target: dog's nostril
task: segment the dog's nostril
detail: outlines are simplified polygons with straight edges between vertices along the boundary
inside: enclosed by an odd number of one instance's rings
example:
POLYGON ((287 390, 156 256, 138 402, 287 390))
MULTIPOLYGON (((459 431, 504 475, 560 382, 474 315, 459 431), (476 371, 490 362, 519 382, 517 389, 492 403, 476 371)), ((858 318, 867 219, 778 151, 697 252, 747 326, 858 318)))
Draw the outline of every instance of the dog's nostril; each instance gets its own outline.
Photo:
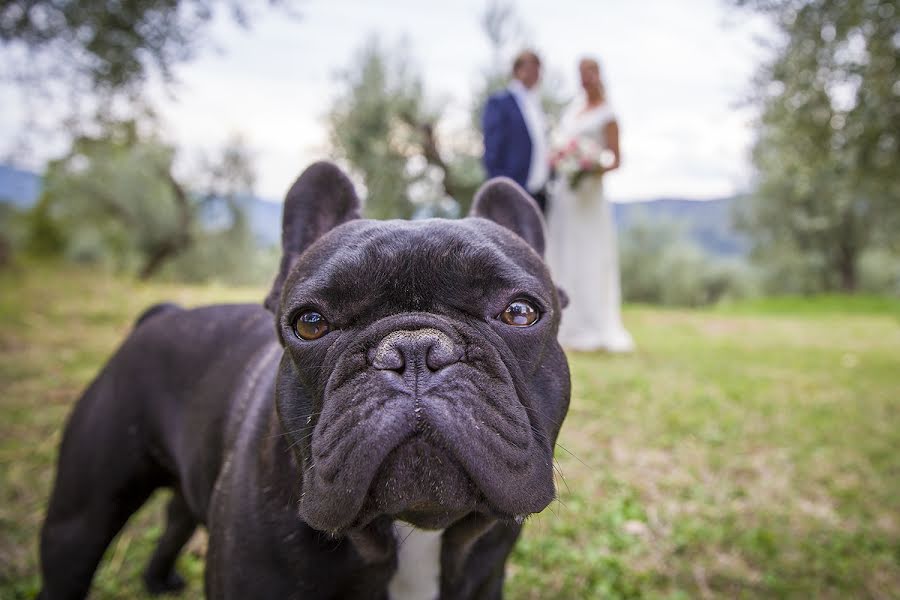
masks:
POLYGON ((434 343, 427 349, 425 363, 430 370, 436 371, 459 361, 462 355, 461 349, 451 342, 450 344, 440 343, 434 343))
POLYGON ((378 345, 373 354, 372 363, 373 367, 377 369, 404 372, 409 364, 422 364, 432 371, 436 371, 459 361, 462 356, 462 351, 447 335, 440 331, 432 328, 425 328, 418 330, 410 330, 396 331, 386 336, 378 345))
POLYGON ((403 354, 394 347, 384 347, 382 343, 376 350, 372 362, 372 366, 377 369, 382 370, 392 370, 402 372, 405 368, 405 360, 403 354))

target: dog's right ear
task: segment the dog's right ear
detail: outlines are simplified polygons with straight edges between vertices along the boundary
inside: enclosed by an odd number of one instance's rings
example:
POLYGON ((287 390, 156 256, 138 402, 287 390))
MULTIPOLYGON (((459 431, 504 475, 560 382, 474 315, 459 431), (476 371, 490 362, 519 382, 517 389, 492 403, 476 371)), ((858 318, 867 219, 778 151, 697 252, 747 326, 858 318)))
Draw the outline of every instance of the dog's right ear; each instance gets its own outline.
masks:
POLYGON ((317 162, 306 169, 289 190, 284 203, 282 225, 282 254, 279 271, 264 304, 272 313, 276 313, 286 278, 299 256, 316 240, 331 229, 343 223, 360 217, 360 203, 351 180, 335 165, 328 162, 317 162))
POLYGON ((475 194, 469 216, 486 218, 514 232, 531 246, 542 258, 545 250, 545 225, 538 205, 528 193, 514 181, 507 177, 496 177, 483 184, 475 194))

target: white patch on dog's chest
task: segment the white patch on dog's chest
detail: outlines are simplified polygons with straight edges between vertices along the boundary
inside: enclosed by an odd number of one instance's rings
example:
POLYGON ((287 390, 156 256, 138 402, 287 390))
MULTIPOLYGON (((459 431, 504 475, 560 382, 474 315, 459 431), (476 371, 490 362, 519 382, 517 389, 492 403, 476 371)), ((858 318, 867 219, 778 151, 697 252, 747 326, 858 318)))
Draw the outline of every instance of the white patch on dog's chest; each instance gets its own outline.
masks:
POLYGON ((440 583, 440 559, 442 530, 435 531, 419 529, 405 522, 395 521, 393 527, 398 546, 397 555, 397 570, 391 579, 388 588, 390 600, 435 600, 439 597, 440 583))

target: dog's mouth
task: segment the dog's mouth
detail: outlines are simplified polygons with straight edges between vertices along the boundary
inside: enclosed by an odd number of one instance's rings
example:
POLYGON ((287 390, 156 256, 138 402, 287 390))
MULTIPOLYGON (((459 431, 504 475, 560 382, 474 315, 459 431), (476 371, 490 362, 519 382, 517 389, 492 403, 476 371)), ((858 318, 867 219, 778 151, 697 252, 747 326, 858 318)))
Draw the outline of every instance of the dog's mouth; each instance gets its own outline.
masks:
MULTIPOLYGON (((494 506, 479 489, 459 461, 430 434, 415 432, 405 439, 389 452, 377 470, 365 495, 365 500, 354 518, 341 526, 329 528, 332 533, 364 529, 377 518, 386 516, 403 521, 422 529, 445 529, 469 514, 478 513, 496 520, 521 521, 525 515, 513 515, 494 506)), ((310 509, 319 500, 309 496, 303 496, 310 509)), ((332 500, 324 497, 325 503, 332 500)))
POLYGON ((370 442, 370 448, 362 451, 352 444, 344 450, 353 460, 343 461, 344 469, 353 472, 343 479, 339 473, 330 484, 322 481, 322 473, 313 468, 305 471, 300 515, 312 527, 335 534, 362 529, 379 517, 386 516, 404 521, 422 529, 445 529, 468 514, 477 513, 499 520, 521 521, 525 515, 542 510, 553 498, 552 476, 548 478, 550 487, 529 483, 546 479, 533 469, 514 474, 506 467, 495 471, 497 456, 485 456, 491 451, 482 441, 457 439, 454 448, 448 448, 447 440, 432 428, 412 425, 388 451, 385 438, 370 442), (493 495, 488 495, 486 480, 495 486, 493 495), (521 476, 523 484, 516 485, 507 481, 521 476), (460 445, 469 445, 465 453, 459 450, 460 445), (355 460, 366 461, 359 465, 355 460))
MULTIPOLYGON (((467 353, 467 359, 435 367, 423 363, 402 373, 370 363, 363 352, 343 354, 342 362, 364 366, 351 375, 333 376, 326 387, 322 410, 310 434, 302 458, 304 466, 300 514, 313 528, 335 533, 360 528, 380 516, 390 516, 430 530, 443 527, 474 511, 502 519, 512 519, 543 510, 554 498, 551 443, 534 426, 509 371, 496 354, 482 349, 467 353)), ((440 337, 425 328, 423 336, 440 337)))
POLYGON ((455 458, 426 434, 414 433, 389 452, 378 469, 366 495, 366 499, 351 528, 362 527, 378 515, 389 515, 424 529, 443 529, 468 513, 484 508, 486 502, 469 476, 455 458))

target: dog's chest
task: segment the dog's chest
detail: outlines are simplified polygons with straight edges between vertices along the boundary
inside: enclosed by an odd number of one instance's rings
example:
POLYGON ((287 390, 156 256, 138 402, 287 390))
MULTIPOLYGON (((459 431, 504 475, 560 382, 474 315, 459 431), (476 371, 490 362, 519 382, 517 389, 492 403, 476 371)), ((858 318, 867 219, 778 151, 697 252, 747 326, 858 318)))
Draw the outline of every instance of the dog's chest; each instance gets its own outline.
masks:
POLYGON ((397 570, 391 579, 388 588, 390 600, 434 600, 438 598, 440 587, 440 558, 442 529, 438 531, 422 530, 401 521, 395 521, 393 527, 398 546, 397 555, 398 561, 397 570))

